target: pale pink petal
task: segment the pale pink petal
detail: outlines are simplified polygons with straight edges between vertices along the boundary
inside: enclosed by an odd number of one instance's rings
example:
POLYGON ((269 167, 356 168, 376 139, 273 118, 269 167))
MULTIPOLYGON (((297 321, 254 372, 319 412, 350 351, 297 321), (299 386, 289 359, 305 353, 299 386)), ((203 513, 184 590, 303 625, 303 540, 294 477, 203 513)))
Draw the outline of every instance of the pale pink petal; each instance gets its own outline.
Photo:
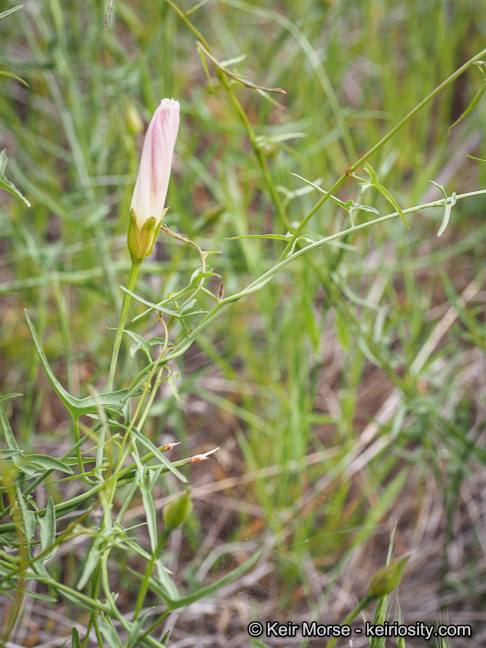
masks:
POLYGON ((179 114, 180 108, 179 102, 172 99, 163 99, 154 114, 147 130, 142 153, 139 171, 130 207, 134 211, 137 224, 141 227, 148 218, 154 217, 161 222, 169 183, 174 149, 178 131, 180 118, 179 114))

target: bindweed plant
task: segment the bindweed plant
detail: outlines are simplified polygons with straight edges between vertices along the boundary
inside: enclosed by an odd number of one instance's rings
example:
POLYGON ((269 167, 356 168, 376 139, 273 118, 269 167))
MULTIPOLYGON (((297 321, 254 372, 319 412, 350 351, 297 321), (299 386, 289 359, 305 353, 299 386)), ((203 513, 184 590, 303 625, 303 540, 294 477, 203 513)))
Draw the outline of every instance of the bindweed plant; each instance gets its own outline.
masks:
MULTIPOLYGON (((69 640, 74 648, 93 646, 171 646, 167 619, 243 578, 271 555, 283 556, 282 581, 294 584, 316 552, 324 567, 337 562, 324 592, 312 599, 311 614, 317 620, 354 550, 363 544, 398 497, 407 476, 405 469, 385 460, 364 489, 371 499, 381 493, 347 546, 323 538, 346 526, 347 476, 358 470, 353 462, 368 441, 353 436, 357 392, 365 361, 379 368, 394 388, 389 416, 379 420, 386 428, 385 445, 371 448, 378 454, 391 443, 402 452, 406 443, 397 437, 408 419, 411 426, 430 415, 422 398, 422 373, 437 345, 436 336, 417 334, 414 356, 403 340, 398 305, 390 320, 389 311, 354 293, 347 276, 338 274, 342 258, 360 243, 359 234, 371 230, 379 239, 384 223, 394 221, 391 237, 404 242, 412 235, 415 215, 441 208, 443 216, 435 231, 440 238, 447 232, 455 207, 486 194, 486 189, 447 193, 443 184, 434 182, 442 197, 403 208, 404 192, 390 189, 386 177, 393 160, 383 158, 388 145, 472 68, 483 70, 486 48, 452 71, 388 130, 374 133, 375 139, 362 154, 322 63, 297 25, 277 13, 234 0, 224 3, 281 25, 303 50, 324 91, 336 126, 329 144, 339 162, 327 174, 314 167, 309 179, 293 157, 283 181, 271 164, 276 151, 293 154, 288 142, 320 128, 307 118, 298 131, 269 134, 255 127, 251 101, 258 97, 269 120, 286 89, 257 84, 238 71, 242 56, 223 61, 197 22, 205 2, 184 11, 178 3, 166 0, 166 21, 177 19, 189 35, 215 100, 229 109, 249 146, 237 153, 244 158, 248 192, 256 178, 266 199, 261 205, 241 196, 240 187, 223 163, 224 187, 211 187, 215 195, 233 208, 217 206, 205 214, 205 222, 215 222, 227 208, 239 217, 225 222, 226 251, 224 255, 203 225, 185 221, 180 186, 172 186, 169 203, 181 214, 175 226, 165 224, 171 213, 165 206, 180 117, 180 104, 174 99, 155 100, 142 60, 137 63, 147 105, 157 106, 147 130, 134 192, 132 178, 137 162, 128 158, 131 175, 121 181, 120 211, 128 233, 128 248, 123 241, 123 264, 118 266, 103 222, 112 206, 100 199, 106 179, 106 155, 90 137, 77 79, 72 77, 66 33, 72 28, 77 42, 83 41, 76 25, 67 25, 71 15, 55 1, 49 9, 49 21, 39 17, 39 33, 26 21, 22 35, 36 57, 70 145, 78 184, 58 200, 51 196, 56 181, 40 164, 39 178, 27 178, 17 166, 15 177, 26 193, 65 224, 70 247, 60 253, 76 252, 80 234, 90 238, 94 267, 74 274, 74 284, 86 282, 86 272, 103 280, 107 293, 96 292, 89 303, 94 319, 98 307, 108 318, 102 335, 83 326, 83 333, 97 339, 96 369, 81 389, 75 378, 76 351, 72 341, 65 287, 68 270, 59 271, 55 245, 37 254, 36 241, 28 228, 15 222, 17 246, 38 274, 4 289, 8 292, 41 287, 38 305, 25 311, 30 363, 25 393, 6 393, 0 397, 1 453, 0 591, 6 602, 1 639, 7 647, 21 626, 30 597, 51 609, 63 601, 74 624, 69 640), (278 351, 287 324, 293 344, 282 362, 280 357, 267 367, 272 385, 289 382, 288 427, 268 424, 249 402, 253 394, 237 403, 195 386, 196 394, 244 421, 256 434, 247 438, 239 428, 235 434, 274 535, 240 549, 235 539, 227 549, 239 557, 237 567, 206 581, 176 568, 179 530, 198 524, 192 509, 191 474, 188 467, 218 456, 218 446, 193 454, 173 441, 160 443, 152 425, 154 415, 168 416, 163 401, 178 401, 183 361, 198 344, 235 383, 239 375, 207 337, 220 321, 233 323, 231 307, 260 293, 264 335, 278 351), (315 286, 321 286, 335 309, 336 337, 349 358, 349 381, 333 414, 313 411, 320 367, 309 372, 298 358, 318 356, 320 336, 314 310, 315 286), (14 407, 38 417, 42 402, 34 387, 41 366, 56 397, 69 446, 61 453, 43 452, 27 416, 13 420, 14 407), (52 284, 67 377, 61 380, 46 345, 46 276, 52 284), (320 471, 308 488, 306 471, 311 425, 336 425, 342 449, 321 448, 315 461, 320 471), (283 286, 285 299, 300 290, 305 305, 286 322, 269 286, 283 286), (86 549, 81 564, 64 579, 61 558, 81 543, 86 549), (316 535, 321 494, 334 489, 327 513, 329 528, 316 535), (288 477, 273 492, 259 477, 263 467, 288 477), (296 326, 307 308, 311 345, 304 346, 296 326), (251 279, 241 288, 226 258, 235 255, 233 268, 244 265, 251 279), (404 363, 390 350, 394 329, 409 356, 404 363), (163 241, 172 254, 168 267, 157 261, 157 246, 163 241), (303 270, 301 285, 292 285, 288 273, 301 259, 303 270), (131 525, 130 508, 140 502, 144 523, 131 525), (164 269, 165 287, 150 291, 146 286, 164 269), (377 313, 372 326, 364 325, 360 308, 377 313), (261 217, 258 229, 249 227, 245 209, 261 217), (41 34, 52 36, 48 60, 41 44, 41 34), (117 271, 129 277, 121 291, 117 286, 117 271), (161 510, 156 501, 159 489, 167 497, 161 510), (108 346, 112 349, 109 366, 101 359, 108 346), (264 217, 270 210, 275 217, 268 228, 264 217), (330 219, 322 227, 321 208, 330 219), (266 466, 271 448, 273 466, 266 466), (190 273, 184 282, 181 268, 190 273)), ((103 54, 116 60, 129 81, 134 66, 111 33, 117 9, 126 28, 144 43, 139 57, 148 57, 162 23, 147 35, 129 5, 115 0, 97 27, 106 26, 103 54)), ((342 623, 351 623, 371 603, 377 603, 377 617, 383 622, 385 600, 398 584, 409 556, 390 562, 371 579, 366 595, 342 623)), ((467 302, 444 280, 455 308, 473 339, 482 340, 480 324, 465 308, 467 302)), ((7 160, 4 151, 0 158, 0 186, 22 201, 22 219, 29 203, 4 174, 7 160)), ((196 152, 177 171, 177 177, 198 175, 210 184, 196 152)), ((208 117, 182 105, 182 125, 187 143, 196 118, 203 126, 208 117)), ((140 117, 129 99, 124 105, 126 130, 141 133, 140 117)), ((455 128, 480 104, 484 84, 453 122, 455 128)), ((64 153, 39 133, 35 143, 63 159, 64 153)), ((27 142, 28 127, 18 123, 12 133, 27 142)), ((473 440, 459 448, 464 458, 475 453, 473 440)), ((243 345, 245 334, 236 329, 234 346, 243 345)), ((290 606, 291 593, 283 592, 283 607, 290 606)), ((463 478, 457 466, 456 484, 463 478)), ((114 78, 123 80, 115 65, 114 78)))

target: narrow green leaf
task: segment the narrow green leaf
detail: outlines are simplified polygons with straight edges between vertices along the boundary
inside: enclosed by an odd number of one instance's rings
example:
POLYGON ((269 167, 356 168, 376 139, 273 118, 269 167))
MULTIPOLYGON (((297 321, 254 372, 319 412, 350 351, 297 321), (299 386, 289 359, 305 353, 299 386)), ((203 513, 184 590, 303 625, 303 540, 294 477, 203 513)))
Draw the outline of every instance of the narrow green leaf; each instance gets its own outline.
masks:
POLYGON ((1 13, 0 14, 0 20, 13 13, 21 9, 25 5, 21 4, 14 7, 1 13))
POLYGON ((198 310, 191 313, 182 312, 182 307, 177 311, 172 310, 153 303, 145 299, 122 286, 119 286, 122 290, 130 295, 135 299, 141 303, 149 307, 154 310, 161 312, 171 317, 178 318, 186 317, 203 314, 207 314, 207 311, 198 310))
POLYGON ((456 204, 457 200, 456 194, 457 193, 453 192, 450 198, 445 201, 444 208, 444 214, 442 222, 439 230, 437 236, 440 237, 443 233, 448 225, 452 211, 452 207, 456 204))
POLYGON ((214 277, 221 278, 221 277, 218 273, 206 271, 207 272, 203 272, 202 268, 197 268, 191 276, 189 283, 190 286, 195 286, 201 279, 206 278, 214 277))
POLYGON ((352 340, 350 327, 348 321, 347 323, 345 319, 341 312, 337 310, 335 317, 335 321, 336 335, 337 339, 343 350, 347 352, 351 349, 351 340, 352 340))
POLYGON ((370 206, 361 204, 360 203, 356 203, 353 201, 348 201, 352 204, 349 205, 349 211, 352 213, 356 211, 364 211, 369 213, 373 213, 377 215, 379 215, 379 214, 378 210, 370 206))
POLYGON ((36 519, 33 511, 29 510, 25 502, 21 489, 17 486, 16 490, 17 496, 17 502, 19 506, 24 531, 27 542, 29 544, 35 535, 36 519))
POLYGON ((72 629, 72 648, 81 648, 81 643, 78 631, 74 626, 72 629))
MULTIPOLYGON (((151 549, 153 554, 157 549, 158 542, 157 519, 156 512, 151 492, 152 488, 146 486, 141 482, 142 501, 146 515, 147 526, 151 543, 151 549)), ((175 584, 172 579, 169 571, 162 562, 158 556, 156 556, 155 563, 157 569, 158 579, 165 589, 167 596, 174 597, 178 597, 178 592, 175 584)))
POLYGON ((465 156, 473 160, 481 163, 486 164, 486 160, 470 155, 466 154, 468 155, 465 156))
POLYGON ((114 627, 110 618, 104 615, 100 624, 100 628, 102 633, 105 637, 110 647, 111 648, 124 648, 120 640, 118 633, 114 627))
POLYGON ((16 451, 20 449, 16 441, 9 423, 4 407, 3 403, 0 402, 0 420, 4 434, 8 449, 16 451))
POLYGON ((130 348, 130 356, 133 358, 138 350, 143 350, 150 362, 152 362, 152 358, 150 354, 150 343, 144 338, 138 334, 131 331, 125 328, 124 333, 130 337, 136 342, 130 348))
POLYGON ((185 597, 174 600, 169 600, 167 601, 169 609, 174 609, 187 606, 194 602, 206 597, 240 577, 243 573, 252 567, 259 559, 262 552, 258 552, 237 568, 218 581, 210 585, 200 589, 193 593, 185 597))
MULTIPOLYGON (((323 188, 316 184, 295 173, 290 174, 299 179, 311 187, 315 189, 325 196, 328 196, 328 192, 326 192, 323 188)), ((348 211, 347 204, 333 195, 329 195, 329 199, 333 202, 347 211, 348 211)))
POLYGON ((0 396, 0 402, 11 399, 17 397, 23 396, 25 394, 19 393, 13 393, 2 396, 0 396))
MULTIPOLYGON (((352 226, 354 226, 353 212, 362 211, 378 214, 380 213, 373 207, 356 203, 352 200, 350 200, 346 203, 330 194, 329 199, 347 212, 350 218, 352 226)), ((325 191, 318 185, 292 172, 291 174, 304 182, 311 187, 317 190, 324 195, 328 196, 328 192, 325 191)), ((399 207, 398 209, 400 214, 399 207)))
POLYGON ((131 431, 132 436, 144 446, 152 452, 154 456, 160 461, 162 465, 172 472, 178 479, 184 483, 187 483, 187 478, 178 470, 173 465, 157 447, 150 440, 137 430, 133 427, 131 431))
POLYGON ((131 627, 130 633, 124 645, 124 648, 136 648, 142 629, 148 617, 153 611, 149 608, 149 610, 133 623, 131 627))
POLYGON ((32 598, 46 602, 51 603, 58 604, 59 600, 55 597, 44 594, 30 590, 29 590, 25 592, 31 598, 32 598))
POLYGON ((12 458, 23 454, 22 450, 18 449, 7 449, 1 451, 1 457, 5 460, 12 459, 12 458))
POLYGON ((391 193, 380 183, 374 170, 368 163, 364 163, 364 166, 370 177, 370 182, 362 183, 363 190, 364 189, 370 186, 375 187, 386 199, 394 208, 400 216, 402 220, 406 227, 410 230, 410 228, 406 219, 403 212, 398 203, 391 193))
POLYGON ((286 241, 290 238, 286 235, 268 234, 264 235, 242 235, 230 237, 226 237, 226 240, 231 240, 248 239, 252 238, 253 239, 258 239, 279 240, 286 241))
POLYGON ((105 541, 104 538, 97 537, 94 542, 89 551, 84 565, 83 573, 76 587, 78 590, 82 590, 87 583, 94 570, 97 566, 99 562, 102 552, 101 547, 101 543, 105 541))
POLYGON ((44 470, 57 470, 69 474, 73 474, 72 468, 62 461, 47 455, 35 454, 30 454, 28 455, 22 455, 15 459, 16 465, 20 468, 27 466, 32 466, 44 470))
POLYGON ((443 186, 433 181, 429 181, 433 184, 440 190, 443 195, 444 199, 444 213, 443 220, 437 235, 439 237, 443 234, 449 222, 452 210, 452 207, 456 204, 457 200, 456 194, 454 191, 449 199, 446 192, 443 186))
MULTIPOLYGON (((6 151, 4 148, 0 153, 0 188, 2 188, 25 203, 26 207, 31 207, 31 204, 22 194, 15 186, 13 183, 8 180, 4 173, 7 163, 7 158, 6 151)), ((0 19, 2 16, 0 13, 0 19)))
POLYGON ((127 390, 121 390, 113 392, 97 394, 96 399, 92 396, 81 399, 75 398, 64 389, 55 376, 49 364, 46 356, 43 350, 35 328, 28 314, 27 310, 25 310, 26 321, 32 336, 37 352, 49 380, 54 390, 62 402, 73 418, 79 418, 82 414, 86 414, 90 412, 98 412, 98 403, 108 411, 116 413, 120 411, 125 404, 125 398, 127 394, 127 390))
POLYGON ((13 78, 18 81, 25 85, 26 87, 30 87, 28 83, 25 80, 18 76, 12 73, 5 71, 0 71, 0 76, 5 76, 13 78))
POLYGON ((483 68, 486 64, 482 61, 477 61, 473 64, 480 70, 483 78, 483 82, 481 87, 474 97, 469 105, 466 109, 456 121, 450 126, 448 130, 449 134, 453 128, 461 122, 474 108, 478 104, 482 97, 486 89, 486 76, 483 68))
MULTIPOLYGON (((151 578, 149 582, 149 587, 167 603, 168 608, 172 610, 187 606, 194 602, 207 597, 219 589, 232 582, 253 566, 261 556, 261 552, 258 552, 239 567, 222 578, 222 579, 187 596, 182 598, 172 598, 165 592, 155 580, 151 578)), ((128 571, 136 578, 141 581, 144 576, 131 568, 127 567, 128 571)))
POLYGON ((55 541, 56 531, 56 519, 53 499, 49 496, 47 503, 45 516, 38 518, 40 527, 40 538, 42 551, 46 550, 48 547, 52 546, 55 541))
POLYGON ((158 543, 158 535, 156 519, 156 513, 150 488, 148 488, 141 480, 141 485, 140 487, 142 495, 142 501, 146 516, 146 521, 151 545, 152 551, 155 551, 158 543))

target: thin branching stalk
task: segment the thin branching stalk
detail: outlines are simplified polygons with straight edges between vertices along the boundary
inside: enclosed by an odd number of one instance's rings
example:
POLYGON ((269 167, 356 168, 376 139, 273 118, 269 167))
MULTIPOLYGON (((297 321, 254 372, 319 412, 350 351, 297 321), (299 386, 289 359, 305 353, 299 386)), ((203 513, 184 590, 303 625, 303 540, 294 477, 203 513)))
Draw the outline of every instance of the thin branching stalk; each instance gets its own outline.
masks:
MULTIPOLYGON (((107 387, 108 392, 112 391, 114 383, 119 351, 121 346, 124 330, 128 315, 131 299, 131 295, 125 291, 124 294, 119 322, 117 329, 113 348, 107 387)), ((133 261, 131 265, 127 286, 128 290, 133 291, 142 261, 133 261)))

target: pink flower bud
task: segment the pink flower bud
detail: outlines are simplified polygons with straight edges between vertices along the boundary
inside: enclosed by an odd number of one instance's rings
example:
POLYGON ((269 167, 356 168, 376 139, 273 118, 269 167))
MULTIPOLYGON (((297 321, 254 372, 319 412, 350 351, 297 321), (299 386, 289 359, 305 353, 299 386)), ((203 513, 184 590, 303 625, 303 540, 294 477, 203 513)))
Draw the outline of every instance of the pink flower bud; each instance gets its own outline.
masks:
POLYGON ((154 114, 147 130, 142 153, 139 171, 131 203, 131 212, 132 216, 128 238, 128 246, 133 260, 141 260, 151 252, 165 213, 164 208, 169 183, 173 153, 178 131, 180 119, 179 115, 180 107, 179 102, 172 99, 163 99, 154 114))

